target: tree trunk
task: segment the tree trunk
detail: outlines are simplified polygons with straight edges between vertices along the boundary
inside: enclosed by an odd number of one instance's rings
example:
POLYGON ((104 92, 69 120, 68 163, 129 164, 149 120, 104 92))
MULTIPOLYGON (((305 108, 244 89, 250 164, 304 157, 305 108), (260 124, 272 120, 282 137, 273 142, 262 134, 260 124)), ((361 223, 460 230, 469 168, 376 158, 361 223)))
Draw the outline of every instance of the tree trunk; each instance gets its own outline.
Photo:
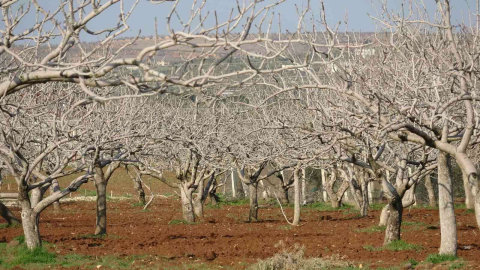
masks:
MULTIPOLYGON (((203 203, 204 201, 202 199, 205 191, 204 188, 204 181, 202 178, 198 183, 198 185, 196 189, 197 190, 196 197, 193 198, 193 200, 194 212, 197 217, 202 217, 204 216, 203 207, 203 203)), ((206 198, 207 197, 203 198, 206 199, 206 198)), ((205 196, 207 195, 206 193, 205 196)))
POLYGON ((327 187, 326 171, 323 169, 321 169, 322 188, 322 195, 324 202, 327 202, 327 196, 326 185, 327 187))
POLYGON ((282 193, 280 197, 280 201, 284 204, 288 204, 290 203, 289 192, 289 184, 291 184, 285 177, 285 173, 283 169, 280 173, 281 175, 281 179, 282 185, 281 183, 282 193))
POLYGON ((195 216, 193 207, 192 192, 186 185, 182 184, 180 184, 180 189, 182 206, 183 216, 184 221, 192 223, 195 222, 195 216))
POLYGON ((33 211, 30 203, 27 198, 23 198, 25 199, 21 200, 22 210, 21 217, 22 215, 22 225, 24 233, 25 239, 26 244, 28 249, 32 250, 38 247, 42 246, 39 229, 39 214, 33 211))
MULTIPOLYGON (((301 213, 300 204, 301 197, 300 194, 301 192, 300 187, 300 183, 299 170, 295 168, 294 175, 294 216, 292 224, 296 226, 299 225, 300 219, 300 211, 301 213)), ((303 179, 304 175, 302 175, 303 179)))
POLYGON ((468 176, 462 169, 462 175, 464 187, 465 195, 465 204, 467 209, 474 209, 475 199, 472 192, 472 189, 468 181, 468 176))
POLYGON ((431 207, 436 207, 436 202, 434 190, 430 175, 426 175, 428 176, 425 176, 425 186, 427 190, 429 201, 430 208, 431 207))
POLYGON ((201 200, 194 200, 194 205, 193 203, 194 208, 194 212, 197 217, 203 217, 204 215, 203 206, 203 202, 202 204, 201 200))
POLYGON ((382 209, 380 217, 379 226, 385 226, 387 225, 387 221, 389 217, 390 212, 389 205, 390 204, 386 204, 382 209))
POLYGON ((231 177, 232 183, 232 193, 233 197, 237 199, 241 199, 245 198, 245 193, 243 187, 243 185, 236 171, 237 170, 232 169, 232 173, 231 177))
POLYGON ((363 187, 362 194, 363 198, 362 203, 360 209, 360 215, 363 217, 367 217, 368 215, 369 202, 368 181, 365 180, 367 179, 363 179, 363 184, 362 182, 363 187))
POLYGON ((107 186, 105 182, 101 180, 99 176, 95 176, 95 185, 97 194, 96 199, 96 224, 95 235, 102 235, 107 233, 107 208, 106 193, 107 195, 106 186, 107 186))
POLYGON ((252 222, 252 220, 257 221, 258 219, 258 202, 257 189, 258 185, 257 183, 253 183, 249 185, 248 184, 249 190, 250 202, 249 221, 250 222, 252 222))
MULTIPOLYGON (((58 179, 54 179, 51 184, 50 189, 50 194, 52 194, 56 192, 60 191, 60 187, 57 180, 58 179)), ((60 205, 60 201, 59 200, 53 203, 53 205, 54 211, 58 212, 62 210, 60 205)))
POLYGON ((43 197, 43 193, 40 187, 38 187, 31 190, 30 196, 30 200, 31 208, 33 208, 41 201, 43 197))
POLYGON ((441 234, 441 242, 439 252, 441 254, 457 255, 457 233, 455 216, 454 211, 454 204, 452 190, 452 186, 450 166, 450 156, 440 151, 437 158, 438 164, 438 175, 439 197, 439 214, 441 234))
POLYGON ((289 198, 289 188, 287 187, 282 187, 282 195, 284 195, 279 197, 281 198, 279 198, 281 202, 281 203, 285 204, 289 204, 290 203, 289 198))
POLYGON ((386 223, 386 229, 385 234, 384 245, 388 245, 394 241, 400 240, 400 236, 402 219, 403 207, 401 199, 400 199, 392 201, 388 204, 389 210, 389 216, 386 223))
POLYGON ((302 169, 302 176, 303 174, 301 186, 302 186, 302 193, 301 191, 302 197, 302 204, 305 205, 307 204, 307 200, 306 187, 307 182, 306 177, 306 168, 302 169))
POLYGON ((9 225, 14 224, 20 223, 20 219, 19 221, 8 208, 1 202, 0 203, 0 215, 6 220, 9 225))
POLYGON ((341 201, 340 201, 336 199, 332 198, 331 200, 331 204, 332 208, 340 208, 341 206, 341 201))
POLYGON ((140 177, 139 176, 137 177, 132 177, 132 179, 134 183, 134 188, 138 195, 138 200, 141 204, 145 205, 146 204, 145 193, 140 177))
POLYGON ((210 200, 210 204, 215 205, 217 205, 219 200, 219 198, 216 194, 215 192, 210 192, 209 195, 210 200))

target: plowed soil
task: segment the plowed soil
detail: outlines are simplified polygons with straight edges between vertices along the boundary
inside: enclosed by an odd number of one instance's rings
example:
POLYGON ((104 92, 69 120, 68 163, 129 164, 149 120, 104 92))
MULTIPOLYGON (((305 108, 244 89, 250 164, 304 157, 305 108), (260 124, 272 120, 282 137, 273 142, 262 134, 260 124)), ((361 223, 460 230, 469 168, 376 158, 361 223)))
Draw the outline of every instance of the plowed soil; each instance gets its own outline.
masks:
MULTIPOLYGON (((168 265, 185 264, 194 261, 202 261, 214 267, 223 266, 241 269, 257 261, 272 256, 280 250, 279 241, 283 242, 285 246, 304 245, 306 255, 319 257, 337 254, 346 260, 367 264, 372 267, 398 266, 411 258, 422 262, 428 254, 438 252, 440 241, 440 231, 438 227, 438 210, 415 209, 405 210, 402 237, 406 242, 421 245, 422 249, 415 251, 372 251, 364 248, 369 245, 377 248, 382 245, 384 232, 362 232, 362 230, 378 223, 380 211, 370 211, 368 218, 357 218, 354 211, 321 212, 314 209, 303 208, 301 226, 291 227, 287 225, 278 207, 272 204, 264 204, 259 211, 260 222, 246 223, 248 206, 230 206, 224 205, 220 208, 205 207, 205 217, 196 224, 169 224, 181 219, 180 202, 173 196, 169 198, 156 198, 146 212, 134 204, 134 200, 120 201, 113 200, 108 203, 108 237, 100 238, 84 237, 94 232, 95 216, 95 202, 71 202, 63 205, 63 211, 58 214, 48 208, 40 217, 42 239, 56 245, 57 253, 68 254, 74 253, 94 256, 113 255, 119 256, 138 255, 150 255, 168 262, 168 265)), ((468 269, 480 266, 480 238, 475 222, 474 214, 469 210, 456 210, 457 215, 459 254, 470 265, 468 269)), ((23 232, 21 228, 0 229, 0 239, 4 237, 9 241, 23 232)), ((292 209, 287 208, 287 215, 292 215, 292 209)), ((16 215, 20 216, 19 209, 13 209, 16 215)))

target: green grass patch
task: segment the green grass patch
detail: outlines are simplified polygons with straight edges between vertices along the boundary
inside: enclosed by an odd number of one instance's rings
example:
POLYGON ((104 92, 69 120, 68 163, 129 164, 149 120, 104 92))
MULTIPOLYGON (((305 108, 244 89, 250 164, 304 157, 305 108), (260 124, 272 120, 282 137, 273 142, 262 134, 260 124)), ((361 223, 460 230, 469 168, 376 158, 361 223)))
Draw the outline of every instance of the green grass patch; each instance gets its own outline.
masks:
POLYGON ((385 205, 386 204, 380 203, 373 203, 369 205, 369 209, 371 210, 375 210, 377 211, 382 210, 385 205))
POLYGON ((19 243, 21 245, 25 243, 25 237, 24 235, 20 235, 20 236, 15 237, 14 240, 17 240, 19 243))
POLYGON ((402 227, 407 227, 409 228, 404 228, 401 230, 406 231, 418 231, 426 229, 428 226, 429 225, 423 222, 405 221, 403 222, 402 223, 402 227))
POLYGON ((409 265, 411 265, 413 269, 420 263, 414 259, 411 259, 406 262, 411 264, 409 265))
POLYGON ((375 247, 372 245, 367 245, 362 247, 364 248, 364 249, 368 251, 377 251, 382 250, 381 246, 380 248, 375 247))
POLYGON ((76 237, 83 239, 121 239, 122 237, 117 235, 109 234, 96 235, 94 234, 82 234, 84 235, 79 235, 76 237))
POLYGON ((403 240, 396 240, 398 241, 393 241, 393 242, 385 246, 384 248, 388 250, 395 251, 414 250, 418 250, 422 249, 422 245, 412 244, 407 243, 403 240))
POLYGON ((146 205, 144 203, 140 202, 135 202, 137 203, 132 203, 132 207, 143 207, 146 205))
POLYGON ((386 227, 386 226, 375 225, 365 228, 361 229, 357 229, 354 231, 358 232, 367 233, 372 233, 381 232, 385 231, 386 227))
POLYGON ((398 240, 386 245, 385 245, 381 247, 375 247, 371 245, 364 246, 364 250, 365 249, 369 251, 380 251, 384 250, 397 251, 414 250, 417 251, 423 248, 422 247, 421 245, 413 244, 406 243, 404 240, 398 240))
POLYGON ((353 207, 354 206, 345 204, 338 208, 335 208, 331 206, 332 205, 327 203, 321 202, 314 202, 316 203, 309 204, 305 206, 304 207, 304 208, 311 209, 318 211, 325 212, 332 211, 336 211, 349 210, 353 208, 353 207))
MULTIPOLYGON (((2 257, 0 261, 0 269, 7 269, 12 268, 16 266, 28 266, 33 265, 37 268, 45 268, 42 266, 47 265, 56 264, 57 260, 57 256, 49 251, 44 247, 39 247, 32 250, 28 249, 25 243, 25 238, 22 236, 14 238, 20 243, 17 247, 12 248, 8 248, 6 243, 2 243, 0 246, 0 253, 2 257)), ((46 246, 50 243, 45 242, 46 246)))
POLYGON ((405 221, 401 223, 403 224, 401 225, 408 226, 427 226, 427 224, 423 222, 406 221, 405 221))
POLYGON ((248 205, 249 203, 249 198, 243 198, 245 199, 228 200, 224 201, 220 201, 218 204, 222 205, 231 206, 237 206, 248 205))
POLYGON ((288 230, 292 229, 292 227, 288 225, 283 225, 276 227, 281 230, 288 230))
POLYGON ((454 261, 458 259, 458 257, 453 255, 432 254, 431 254, 426 258, 427 263, 428 262, 432 262, 430 263, 436 264, 449 261, 454 261))
POLYGON ((434 210, 438 210, 438 206, 435 206, 433 207, 427 204, 419 204, 412 206, 409 208, 417 209, 434 210))
POLYGON ((463 268, 465 265, 465 263, 463 262, 454 262, 450 264, 449 269, 450 270, 463 269, 463 268))
POLYGON ((463 215, 474 214, 475 212, 475 210, 473 209, 467 209, 460 214, 463 215))
POLYGON ((207 204, 205 207, 209 209, 221 209, 221 204, 219 203, 215 204, 207 204))
POLYGON ((26 246, 22 246, 16 249, 15 258, 8 264, 15 265, 38 264, 52 264, 56 263, 56 255, 47 251, 43 247, 39 247, 32 250, 29 250, 26 246))
POLYGON ((178 219, 174 219, 168 222, 169 225, 181 225, 179 224, 191 225, 198 224, 195 222, 190 222, 183 220, 178 219))
POLYGON ((77 254, 68 254, 59 259, 58 257, 57 261, 60 266, 67 268, 81 267, 86 265, 90 261, 92 260, 90 256, 83 255, 77 254))
POLYGON ((97 195, 96 190, 92 190, 83 189, 79 192, 82 196, 93 197, 91 196, 95 197, 97 195))

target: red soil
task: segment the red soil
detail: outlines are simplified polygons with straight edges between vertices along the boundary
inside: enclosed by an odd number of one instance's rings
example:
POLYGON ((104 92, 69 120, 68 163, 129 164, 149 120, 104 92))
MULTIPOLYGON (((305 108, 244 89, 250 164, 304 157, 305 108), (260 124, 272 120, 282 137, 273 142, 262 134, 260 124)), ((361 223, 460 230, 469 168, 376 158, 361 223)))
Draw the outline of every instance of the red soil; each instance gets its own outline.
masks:
MULTIPOLYGON (((287 246, 292 246, 296 243, 305 246, 306 255, 319 257, 339 254, 346 260, 362 263, 367 263, 373 268, 379 266, 400 265, 407 260, 412 259, 423 262, 427 255, 438 251, 440 238, 438 226, 438 210, 413 209, 404 211, 404 222, 417 222, 417 225, 406 225, 402 227, 402 238, 407 242, 421 245, 423 249, 416 251, 371 251, 364 249, 365 245, 382 246, 384 232, 365 233, 357 230, 378 224, 379 211, 371 211, 368 218, 356 219, 354 212, 321 212, 311 209, 303 209, 301 227, 287 227, 279 208, 269 205, 259 210, 260 222, 246 223, 248 206, 224 206, 220 209, 206 207, 204 219, 197 224, 189 225, 181 224, 169 225, 169 221, 182 219, 179 200, 156 198, 148 210, 144 212, 138 207, 133 206, 133 201, 112 201, 108 203, 108 238, 86 238, 81 235, 93 234, 95 221, 95 204, 91 202, 80 202, 64 204, 62 213, 56 213, 49 209, 42 213, 40 222, 42 239, 55 244, 58 252, 62 254, 76 253, 95 256, 112 255, 122 256, 135 255, 151 255, 158 260, 163 258, 170 264, 183 264, 187 262, 202 261, 215 266, 220 265, 241 268, 258 260, 273 256, 282 248, 277 245, 281 240, 287 246)), ((480 267, 480 241, 473 213, 457 209, 459 256, 466 260, 469 268, 480 267)), ((22 234, 22 228, 0 229, 0 239, 6 237, 8 241, 22 234)), ((288 214, 292 215, 292 209, 287 209, 288 214)), ((19 216, 18 208, 13 210, 19 216)))

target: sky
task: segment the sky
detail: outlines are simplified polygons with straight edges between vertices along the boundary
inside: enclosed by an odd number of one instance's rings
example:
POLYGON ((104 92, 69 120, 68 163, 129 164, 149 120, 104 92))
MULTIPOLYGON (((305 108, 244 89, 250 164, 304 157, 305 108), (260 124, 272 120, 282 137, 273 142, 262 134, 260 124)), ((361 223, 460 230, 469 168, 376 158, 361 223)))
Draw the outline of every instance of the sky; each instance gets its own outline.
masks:
MULTIPOLYGON (((380 11, 380 3, 386 0, 324 0, 327 21, 333 25, 341 21, 340 31, 346 31, 345 18, 348 18, 348 31, 374 32, 376 28, 374 21, 368 16, 378 16, 380 11)), ((156 16, 158 22, 158 34, 163 35, 167 34, 166 19, 172 6, 171 1, 155 5, 146 0, 140 0, 128 22, 130 29, 122 36, 136 36, 141 29, 142 35, 154 35, 154 21, 156 16)), ((307 7, 307 0, 288 0, 274 9, 275 17, 273 32, 278 32, 278 14, 280 14, 280 20, 283 30, 295 31, 298 18, 296 7, 303 8, 307 7)), ((226 20, 232 8, 236 8, 236 0, 208 0, 202 14, 210 13, 209 19, 206 24, 211 26, 214 22, 213 12, 216 11, 219 22, 226 20)), ((97 30, 107 27, 115 26, 117 21, 120 8, 119 3, 92 21, 88 26, 91 30, 97 30)), ((452 0, 452 23, 459 24, 471 11, 476 9, 476 0, 452 0)), ((177 9, 181 17, 186 18, 190 12, 193 0, 180 0, 177 9)), ((30 12, 20 23, 16 31, 19 32, 29 28, 35 20, 35 13, 30 12)), ((38 2, 47 10, 52 11, 58 7, 60 0, 39 0, 38 2)), ((315 19, 319 18, 320 0, 310 0, 310 6, 315 19)), ((402 0, 389 0, 388 9, 394 12, 399 12, 402 0)), ((436 8, 435 0, 424 0, 426 8, 433 15, 436 8)), ((174 30, 180 31, 182 28, 176 18, 172 24, 174 30)), ((127 11, 135 1, 131 0, 124 0, 124 7, 127 11)), ((267 4, 271 4, 275 0, 266 0, 258 4, 257 10, 267 4)), ((95 41, 101 37, 85 37, 84 41, 95 41)), ((19 4, 31 2, 28 0, 19 0, 19 4)), ((239 0, 240 3, 249 2, 253 0, 239 0)), ((5 27, 2 20, 0 27, 5 27)), ((103 4, 107 0, 102 0, 103 4)))

